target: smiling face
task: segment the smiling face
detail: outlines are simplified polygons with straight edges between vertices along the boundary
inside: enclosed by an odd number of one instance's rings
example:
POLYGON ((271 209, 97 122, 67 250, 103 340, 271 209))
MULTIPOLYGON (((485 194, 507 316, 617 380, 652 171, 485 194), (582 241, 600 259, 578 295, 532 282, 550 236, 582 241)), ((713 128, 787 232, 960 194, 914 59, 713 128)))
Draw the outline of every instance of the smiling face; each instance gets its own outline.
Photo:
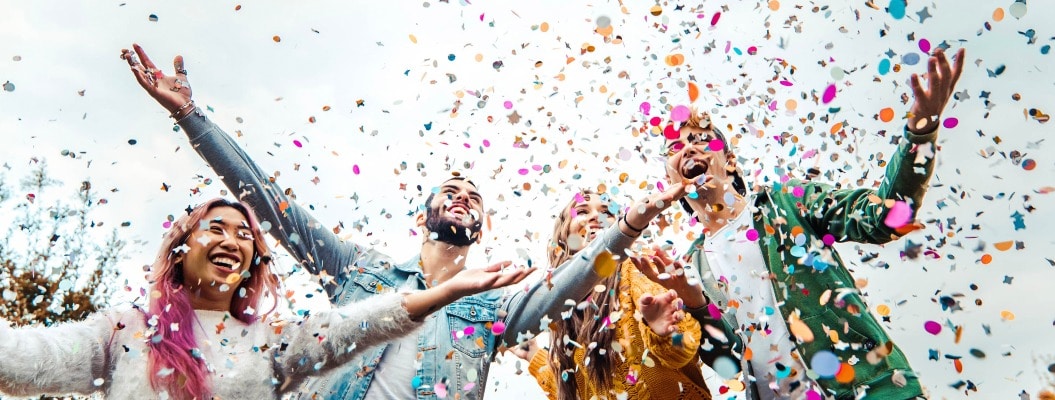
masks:
POLYGON ((679 129, 679 138, 675 140, 666 139, 665 146, 667 150, 668 177, 675 178, 681 177, 694 180, 706 174, 716 178, 726 177, 730 172, 725 169, 729 162, 730 154, 724 142, 711 128, 709 123, 707 127, 700 127, 688 125, 679 129))
POLYGON ((244 214, 232 207, 222 206, 209 210, 196 228, 189 236, 185 244, 189 249, 182 255, 183 273, 183 281, 188 287, 204 290, 219 290, 222 285, 226 284, 229 290, 233 290, 244 278, 244 272, 248 270, 254 258, 254 235, 244 214))
POLYGON ((594 194, 584 194, 581 201, 575 200, 569 211, 570 223, 565 233, 570 251, 573 253, 581 250, 594 239, 598 233, 615 222, 615 214, 610 210, 607 202, 602 201, 601 196, 594 194))
POLYGON ((430 196, 427 212, 422 223, 435 240, 458 246, 468 246, 479 239, 482 226, 483 209, 481 196, 472 182, 462 179, 452 179, 443 183, 438 192, 430 196))

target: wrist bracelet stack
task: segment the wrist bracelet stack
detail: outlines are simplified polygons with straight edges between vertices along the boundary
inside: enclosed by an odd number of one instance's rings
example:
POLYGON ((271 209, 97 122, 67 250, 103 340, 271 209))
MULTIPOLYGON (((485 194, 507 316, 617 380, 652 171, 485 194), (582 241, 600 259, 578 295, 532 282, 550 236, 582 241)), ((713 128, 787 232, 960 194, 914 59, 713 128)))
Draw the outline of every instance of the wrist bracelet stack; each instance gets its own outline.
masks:
POLYGON ((171 113, 169 117, 174 119, 178 119, 179 114, 189 107, 191 107, 195 104, 193 100, 188 100, 188 102, 179 107, 179 108, 171 113))

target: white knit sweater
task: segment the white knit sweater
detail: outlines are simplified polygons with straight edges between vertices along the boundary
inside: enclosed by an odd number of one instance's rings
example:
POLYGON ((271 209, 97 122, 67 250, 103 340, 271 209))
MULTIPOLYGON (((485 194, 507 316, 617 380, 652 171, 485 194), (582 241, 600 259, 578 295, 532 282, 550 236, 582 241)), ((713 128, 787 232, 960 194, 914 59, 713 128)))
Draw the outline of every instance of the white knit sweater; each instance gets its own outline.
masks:
MULTIPOLYGON (((195 329, 199 347, 211 371, 211 388, 214 396, 221 399, 277 399, 281 393, 295 390, 304 378, 322 373, 353 359, 359 352, 375 345, 401 337, 420 327, 421 323, 411 321, 401 302, 401 295, 392 293, 315 315, 297 323, 277 324, 258 323, 247 325, 223 312, 211 311, 196 311, 199 324, 193 327, 180 326, 179 329, 195 329)), ((144 314, 136 309, 123 312, 112 311, 97 313, 83 321, 49 327, 11 328, 0 319, 0 393, 19 396, 103 393, 109 399, 155 399, 176 398, 153 390, 148 380, 147 341, 144 314)))

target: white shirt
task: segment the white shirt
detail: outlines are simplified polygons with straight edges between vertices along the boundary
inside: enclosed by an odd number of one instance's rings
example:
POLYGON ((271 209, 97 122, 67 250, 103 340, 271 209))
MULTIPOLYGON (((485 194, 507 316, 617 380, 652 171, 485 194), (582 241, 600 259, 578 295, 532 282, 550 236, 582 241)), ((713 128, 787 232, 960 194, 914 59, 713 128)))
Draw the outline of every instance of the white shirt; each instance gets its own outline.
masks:
MULTIPOLYGON (((796 380, 806 380, 796 392, 803 390, 806 386, 819 387, 805 377, 806 368, 798 354, 792 355, 795 346, 790 339, 788 326, 777 305, 773 285, 759 244, 747 238, 747 232, 753 228, 751 211, 746 209, 705 240, 704 250, 715 279, 726 283, 729 303, 737 302, 736 319, 747 340, 747 346, 752 354, 750 362, 758 384, 760 399, 781 398, 772 390, 765 389, 775 387, 778 374, 777 364, 796 369, 796 380)), ((785 377, 789 375, 786 369, 779 381, 783 394, 791 380, 785 377)), ((751 204, 751 199, 745 199, 751 204)))

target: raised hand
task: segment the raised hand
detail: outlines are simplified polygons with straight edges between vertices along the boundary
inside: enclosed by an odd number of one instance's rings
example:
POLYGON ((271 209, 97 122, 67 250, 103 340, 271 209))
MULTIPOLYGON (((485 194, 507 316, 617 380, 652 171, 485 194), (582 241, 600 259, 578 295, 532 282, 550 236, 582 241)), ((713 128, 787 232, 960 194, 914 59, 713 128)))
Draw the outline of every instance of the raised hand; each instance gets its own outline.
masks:
POLYGON ((703 293, 698 279, 690 279, 684 264, 671 258, 666 252, 657 246, 653 246, 650 254, 643 254, 631 257, 631 261, 639 271, 651 280, 670 290, 674 290, 688 308, 696 309, 706 306, 708 302, 703 293))
POLYGON ((659 336, 667 336, 675 332, 678 324, 684 317, 684 313, 681 302, 674 290, 669 290, 662 294, 654 296, 649 294, 642 295, 637 301, 637 308, 646 324, 659 336))
POLYGON ((963 70, 963 64, 965 56, 965 50, 961 48, 956 54, 953 65, 950 64, 943 49, 937 48, 928 61, 928 71, 922 78, 926 80, 926 88, 921 82, 921 77, 914 73, 910 80, 910 85, 913 91, 915 101, 910 110, 911 114, 908 123, 908 129, 912 132, 918 134, 928 134, 936 129, 940 120, 941 113, 954 92, 954 88, 963 70))
POLYGON ((522 359, 527 361, 531 361, 535 354, 540 348, 537 342, 537 339, 530 339, 530 340, 508 349, 509 352, 522 359))
POLYGON ((535 271, 537 267, 525 268, 520 267, 508 268, 513 263, 509 261, 504 261, 484 268, 464 269, 440 285, 458 297, 462 297, 518 283, 535 271))
POLYGON ((635 202, 621 218, 621 227, 624 233, 636 235, 641 233, 648 226, 651 221, 663 211, 675 203, 686 195, 685 184, 680 181, 671 185, 661 193, 653 195, 648 198, 635 202))
POLYGON ((187 72, 184 67, 183 57, 178 55, 173 59, 174 75, 167 75, 157 68, 139 44, 133 44, 134 53, 127 49, 122 49, 121 58, 127 61, 135 78, 147 93, 166 109, 172 113, 172 117, 177 119, 190 113, 194 109, 191 101, 192 93, 190 85, 187 79, 187 72))
POLYGON ((518 283, 535 271, 536 267, 526 268, 515 268, 505 269, 513 263, 507 260, 484 268, 463 270, 446 281, 436 286, 426 290, 407 294, 404 298, 404 306, 411 318, 417 320, 463 297, 490 290, 518 283))

